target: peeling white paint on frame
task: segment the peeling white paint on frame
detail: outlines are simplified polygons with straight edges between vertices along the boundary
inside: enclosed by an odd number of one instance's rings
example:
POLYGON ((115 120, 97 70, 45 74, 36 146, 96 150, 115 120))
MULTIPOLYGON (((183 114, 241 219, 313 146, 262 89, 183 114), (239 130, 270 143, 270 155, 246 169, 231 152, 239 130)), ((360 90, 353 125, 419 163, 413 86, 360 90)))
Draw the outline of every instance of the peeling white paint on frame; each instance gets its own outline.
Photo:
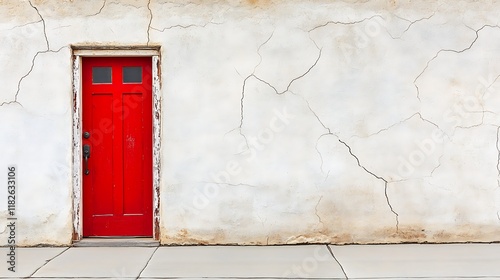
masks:
POLYGON ((81 160, 82 156, 81 149, 82 151, 81 144, 82 130, 81 126, 82 122, 81 103, 82 103, 81 94, 81 56, 74 56, 73 59, 73 216, 73 239, 80 240, 82 235, 82 213, 81 209, 82 201, 82 193, 81 160))
POLYGON ((159 239, 160 233, 160 184, 161 154, 161 99, 160 88, 161 86, 159 72, 160 74, 160 57, 156 55, 152 57, 152 72, 153 84, 152 88, 153 100, 153 236, 156 240, 159 239))

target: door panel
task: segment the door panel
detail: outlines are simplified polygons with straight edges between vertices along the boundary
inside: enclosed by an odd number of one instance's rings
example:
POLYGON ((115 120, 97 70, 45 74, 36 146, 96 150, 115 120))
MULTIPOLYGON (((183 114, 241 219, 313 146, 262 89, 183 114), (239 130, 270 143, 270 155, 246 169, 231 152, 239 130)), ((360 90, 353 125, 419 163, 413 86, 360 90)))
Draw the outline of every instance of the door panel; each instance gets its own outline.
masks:
MULTIPOLYGON (((89 158, 89 170, 91 170, 90 179, 92 180, 91 185, 95 186, 99 186, 99 192, 92 192, 92 197, 91 202, 93 206, 94 215, 109 215, 113 213, 113 182, 112 177, 108 174, 113 174, 113 150, 108 148, 112 146, 113 138, 113 129, 102 129, 98 132, 93 128, 91 135, 99 133, 99 137, 91 147, 91 158, 89 158), (98 157, 100 160, 93 160, 98 157)), ((113 94, 92 94, 92 128, 105 127, 102 125, 108 122, 112 125, 113 117, 111 107, 113 94)))
POLYGON ((143 167, 139 164, 142 160, 142 154, 141 149, 137 148, 143 146, 143 141, 141 133, 140 133, 143 127, 143 107, 142 96, 139 92, 138 94, 123 94, 123 104, 132 104, 133 101, 137 100, 137 108, 133 109, 127 118, 124 118, 123 123, 123 135, 124 143, 123 150, 125 169, 127 171, 124 175, 124 201, 127 201, 124 206, 124 214, 140 214, 143 209, 141 202, 143 193, 135 186, 143 184, 143 179, 141 174, 143 173, 143 167))
MULTIPOLYGON (((88 160, 89 173, 83 176, 83 236, 152 236, 152 100, 151 57, 130 58, 90 58, 84 57, 82 61, 83 117, 83 132, 89 132, 91 137, 82 139, 83 145, 90 146, 90 156, 88 160)), ((84 173, 87 168, 84 163, 84 173)))

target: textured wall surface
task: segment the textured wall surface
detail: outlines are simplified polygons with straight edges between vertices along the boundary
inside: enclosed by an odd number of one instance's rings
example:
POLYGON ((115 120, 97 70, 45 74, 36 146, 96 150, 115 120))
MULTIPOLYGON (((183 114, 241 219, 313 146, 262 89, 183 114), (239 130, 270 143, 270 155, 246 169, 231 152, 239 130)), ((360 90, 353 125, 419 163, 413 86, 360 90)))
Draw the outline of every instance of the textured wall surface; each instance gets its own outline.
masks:
MULTIPOLYGON (((166 244, 271 244, 315 242, 347 243, 500 241, 500 80, 500 29, 498 16, 500 4, 495 1, 326 1, 179 1, 143 0, 111 1, 0 0, 0 171, 15 163, 19 169, 18 245, 70 244, 72 236, 72 123, 73 113, 71 45, 112 46, 143 45, 161 45, 162 140, 161 145, 161 243, 166 244)), ((7 236, 6 192, 2 191, 0 197, 0 244, 4 244, 7 236)), ((0 172, 0 182, 6 182, 6 172, 0 172)))

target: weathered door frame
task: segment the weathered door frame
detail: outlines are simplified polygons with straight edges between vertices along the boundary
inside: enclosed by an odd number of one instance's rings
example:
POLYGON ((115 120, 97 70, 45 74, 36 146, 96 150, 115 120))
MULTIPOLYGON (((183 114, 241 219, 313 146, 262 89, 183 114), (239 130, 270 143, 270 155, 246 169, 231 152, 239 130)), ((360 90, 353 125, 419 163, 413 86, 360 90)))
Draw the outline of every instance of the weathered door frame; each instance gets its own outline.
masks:
POLYGON ((160 233, 159 229, 160 215, 160 195, 159 191, 160 181, 160 163, 161 107, 160 84, 160 46, 105 47, 72 46, 73 76, 73 184, 73 241, 81 240, 83 235, 83 214, 82 207, 83 203, 82 186, 82 131, 82 86, 81 79, 82 75, 81 68, 82 57, 120 57, 143 56, 152 58, 152 74, 153 114, 151 117, 153 120, 153 205, 153 239, 159 240, 160 233))

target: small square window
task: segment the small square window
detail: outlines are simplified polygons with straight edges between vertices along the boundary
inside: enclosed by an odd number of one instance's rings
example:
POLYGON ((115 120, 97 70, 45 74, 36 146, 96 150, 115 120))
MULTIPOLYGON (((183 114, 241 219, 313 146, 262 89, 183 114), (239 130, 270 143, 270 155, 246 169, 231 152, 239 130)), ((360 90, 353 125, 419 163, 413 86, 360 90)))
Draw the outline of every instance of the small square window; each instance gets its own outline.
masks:
POLYGON ((112 82, 112 72, 111 67, 92 67, 92 83, 95 84, 111 84, 112 82))
POLYGON ((123 67, 123 83, 142 83, 142 67, 123 67))

